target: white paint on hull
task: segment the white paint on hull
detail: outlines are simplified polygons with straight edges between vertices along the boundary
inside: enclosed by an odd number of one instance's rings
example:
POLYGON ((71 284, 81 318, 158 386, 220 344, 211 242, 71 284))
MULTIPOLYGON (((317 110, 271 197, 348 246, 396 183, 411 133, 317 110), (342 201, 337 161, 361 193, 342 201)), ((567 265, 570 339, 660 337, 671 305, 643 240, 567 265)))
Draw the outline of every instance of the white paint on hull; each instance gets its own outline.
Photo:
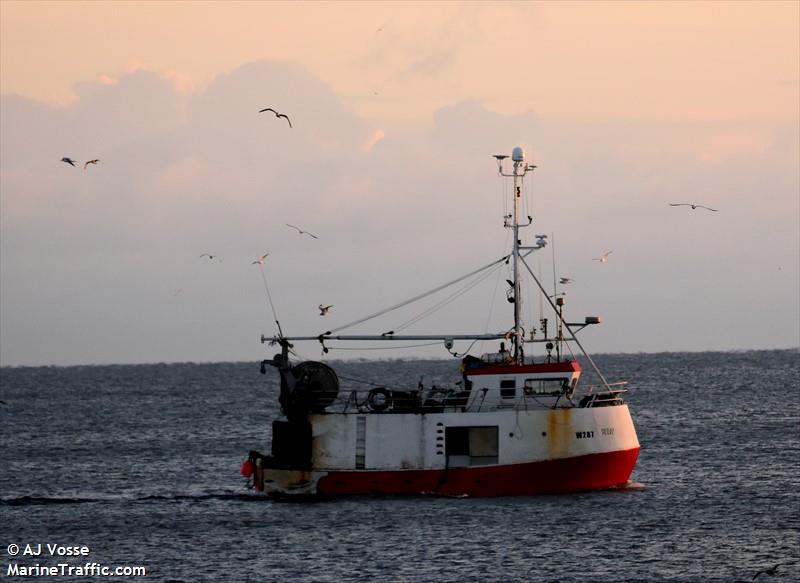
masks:
POLYGON ((365 416, 366 430, 364 469, 440 469, 446 466, 443 442, 445 427, 498 427, 498 464, 511 464, 542 461, 638 448, 639 444, 627 404, 610 407, 521 410, 500 410, 484 412, 450 412, 431 414, 378 414, 338 413, 311 415, 312 435, 312 467, 316 470, 355 470, 356 450, 356 418, 365 416))

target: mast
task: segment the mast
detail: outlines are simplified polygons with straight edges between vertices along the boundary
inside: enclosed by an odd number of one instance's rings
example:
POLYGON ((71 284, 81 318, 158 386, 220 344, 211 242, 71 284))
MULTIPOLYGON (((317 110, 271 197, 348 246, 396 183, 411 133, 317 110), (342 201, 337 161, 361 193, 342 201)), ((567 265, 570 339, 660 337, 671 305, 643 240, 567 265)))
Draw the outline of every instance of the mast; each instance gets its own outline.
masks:
POLYGON ((521 147, 515 147, 512 152, 513 172, 509 174, 503 172, 503 160, 508 156, 500 155, 493 156, 498 160, 498 171, 501 176, 508 177, 513 177, 513 207, 512 224, 508 225, 507 220, 505 226, 513 229, 512 261, 513 265, 513 295, 514 317, 513 340, 514 346, 513 359, 516 364, 523 364, 524 359, 523 342, 523 333, 521 323, 522 298, 519 266, 521 243, 519 232, 520 227, 531 226, 532 218, 528 216, 528 223, 521 225, 519 221, 520 217, 520 205, 524 178, 527 172, 533 170, 537 166, 526 163, 524 151, 521 147))

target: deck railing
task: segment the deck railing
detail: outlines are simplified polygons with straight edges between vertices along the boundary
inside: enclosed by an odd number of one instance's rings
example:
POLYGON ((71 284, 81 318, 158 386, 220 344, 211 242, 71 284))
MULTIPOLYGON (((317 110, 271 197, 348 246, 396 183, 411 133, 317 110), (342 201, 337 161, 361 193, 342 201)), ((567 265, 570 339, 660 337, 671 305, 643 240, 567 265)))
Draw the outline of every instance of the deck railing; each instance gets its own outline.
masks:
POLYGON ((593 385, 583 388, 580 399, 575 393, 569 395, 563 391, 547 393, 528 393, 519 387, 513 397, 495 396, 509 388, 475 388, 466 391, 460 387, 431 387, 419 389, 399 389, 382 386, 360 389, 341 390, 335 402, 325 410, 329 413, 356 413, 369 414, 392 413, 433 413, 461 411, 468 412, 507 410, 516 410, 520 411, 580 407, 578 408, 621 405, 624 401, 621 395, 626 392, 627 381, 608 384, 611 391, 602 385, 593 385))

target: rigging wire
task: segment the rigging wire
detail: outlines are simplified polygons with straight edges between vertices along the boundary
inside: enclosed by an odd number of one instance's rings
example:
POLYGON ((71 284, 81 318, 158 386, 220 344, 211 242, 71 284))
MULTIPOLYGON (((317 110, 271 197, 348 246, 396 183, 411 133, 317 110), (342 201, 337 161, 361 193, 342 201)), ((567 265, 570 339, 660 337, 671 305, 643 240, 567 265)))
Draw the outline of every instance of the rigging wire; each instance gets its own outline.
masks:
POLYGON ((501 192, 503 213, 504 221, 508 214, 508 205, 507 194, 508 182, 502 175, 498 175, 501 182, 501 192))
MULTIPOLYGON (((539 294, 539 315, 540 323, 544 319, 543 298, 543 293, 540 289, 539 294)), ((539 271, 539 279, 542 280, 542 265, 540 259, 538 263, 539 271)))
MULTIPOLYGON (((523 180, 525 196, 524 200, 525 206, 525 212, 526 216, 533 217, 533 173, 531 173, 530 181, 523 180)), ((534 317, 533 303, 531 295, 532 287, 528 295, 528 300, 527 310, 530 321, 530 329, 535 332, 536 328, 534 317)))
POLYGON ((525 310, 527 314, 527 319, 525 323, 528 324, 529 330, 535 333, 536 327, 534 316, 534 308, 533 295, 534 291, 532 286, 528 285, 528 280, 525 273, 521 272, 525 279, 525 290, 527 290, 527 298, 524 304, 525 310))
POLYGON ((273 317, 278 328, 279 337, 283 337, 282 330, 278 319, 274 305, 269 289, 266 276, 265 276, 263 264, 260 264, 259 266, 262 279, 267 295, 269 304, 273 317))
POLYGON ((411 345, 407 345, 399 346, 395 345, 389 346, 379 346, 357 347, 338 347, 330 346, 328 347, 329 351, 338 350, 393 350, 411 348, 439 345, 442 343, 438 341, 437 342, 433 342, 411 345))
MULTIPOLYGON (((499 285, 501 277, 501 271, 497 270, 497 277, 494 290, 490 298, 490 303, 486 323, 483 332, 486 333, 489 327, 497 299, 497 289, 499 285)), ((506 233, 502 249, 505 250, 508 245, 509 239, 511 235, 510 230, 506 229, 506 233)), ((485 340, 482 340, 478 351, 482 353, 484 348, 485 340)), ((503 181, 504 185, 507 181, 503 181)))
MULTIPOLYGON (((553 297, 554 299, 558 297, 556 269, 556 258, 555 249, 554 232, 551 232, 552 269, 553 283, 553 297)), ((560 358, 563 342, 562 343, 563 334, 563 330, 560 324, 563 320, 560 321, 557 331, 557 354, 560 358)))
POLYGON ((490 303, 486 321, 483 329, 483 333, 486 334, 488 330, 490 324, 497 298, 497 289, 502 278, 501 276, 502 274, 500 270, 497 270, 497 276, 495 282, 495 286, 490 298, 490 303))
POLYGON ((497 264, 474 280, 470 282, 436 304, 407 321, 393 328, 395 331, 400 331, 418 322, 451 303, 456 299, 473 288, 493 274, 495 271, 499 271, 500 264, 497 264))
POLYGON ((396 330, 402 330, 432 314, 450 303, 489 277, 493 272, 498 270, 499 266, 498 264, 477 278, 456 291, 433 306, 407 321, 394 328, 396 330))
POLYGON ((521 215, 519 216, 520 222, 527 214, 527 184, 524 175, 521 178, 520 208, 521 215))
POLYGON ((556 260, 555 249, 554 232, 551 232, 551 237, 550 244, 551 242, 552 262, 553 288, 553 297, 555 297, 557 293, 556 280, 556 260))
POLYGON ((534 199, 534 193, 533 182, 534 172, 531 173, 530 186, 527 194, 528 198, 528 210, 530 215, 533 216, 534 212, 534 205, 533 207, 534 199))
MULTIPOLYGON (((573 340, 581 350, 584 356, 585 356, 606 389, 610 391, 611 389, 607 381, 591 357, 582 345, 569 325, 564 321, 563 317, 559 312, 551 298, 547 297, 548 302, 558 317, 561 323, 567 330, 570 334, 573 340)), ((522 256, 520 258, 523 264, 536 282, 541 291, 546 295, 546 293, 542 285, 533 273, 533 272, 522 256)))
POLYGON ((482 267, 456 279, 439 286, 427 292, 418 295, 410 299, 344 325, 333 329, 325 333, 326 336, 354 326, 390 312, 410 304, 440 291, 458 283, 472 276, 503 262, 507 261, 508 257, 507 255, 482 267))

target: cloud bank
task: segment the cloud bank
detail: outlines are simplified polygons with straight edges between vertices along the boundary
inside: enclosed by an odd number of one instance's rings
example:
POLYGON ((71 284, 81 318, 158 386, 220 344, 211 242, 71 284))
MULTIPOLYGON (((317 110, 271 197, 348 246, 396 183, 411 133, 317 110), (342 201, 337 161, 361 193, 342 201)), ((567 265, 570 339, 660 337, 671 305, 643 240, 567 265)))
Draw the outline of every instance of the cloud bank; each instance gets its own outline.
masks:
MULTIPOLYGON (((723 349, 796 346, 800 341, 798 326, 798 121, 605 120, 592 122, 544 118, 533 112, 509 116, 496 114, 477 101, 464 101, 439 109, 430 128, 362 118, 346 107, 330 87, 297 65, 258 61, 219 76, 204 89, 192 92, 146 69, 76 87, 77 101, 60 108, 12 95, 2 95, 0 145, 0 270, 0 363, 4 365, 261 359, 260 335, 276 332, 254 259, 269 251, 266 271, 282 325, 291 334, 315 334, 451 279, 504 254, 509 240, 502 226, 503 190, 492 155, 523 145, 538 168, 528 187, 528 209, 536 221, 532 231, 555 234, 556 273, 576 279, 568 290, 568 307, 575 316, 602 313, 606 324, 586 333, 587 346, 600 352, 723 349), (697 201, 722 210, 706 215, 668 207, 666 203, 697 201), (102 161, 84 171, 59 162, 61 156, 102 161), (266 106, 289 114, 294 128, 269 113, 257 113, 266 106), (298 224, 321 237, 316 241, 290 230, 284 223, 298 224), (601 266, 590 259, 613 248, 610 263, 601 266), (336 305, 325 321, 318 316, 318 303, 336 305), (223 262, 200 260, 201 253, 220 254, 223 262)), ((510 316, 499 274, 408 332, 507 330, 510 316)), ((378 333, 413 316, 412 312, 361 329, 378 333)), ((538 298, 531 293, 525 307, 528 323, 538 320, 538 298)), ((532 262, 552 279, 550 249, 532 262)), ((408 353, 444 355, 419 349, 408 353)))

